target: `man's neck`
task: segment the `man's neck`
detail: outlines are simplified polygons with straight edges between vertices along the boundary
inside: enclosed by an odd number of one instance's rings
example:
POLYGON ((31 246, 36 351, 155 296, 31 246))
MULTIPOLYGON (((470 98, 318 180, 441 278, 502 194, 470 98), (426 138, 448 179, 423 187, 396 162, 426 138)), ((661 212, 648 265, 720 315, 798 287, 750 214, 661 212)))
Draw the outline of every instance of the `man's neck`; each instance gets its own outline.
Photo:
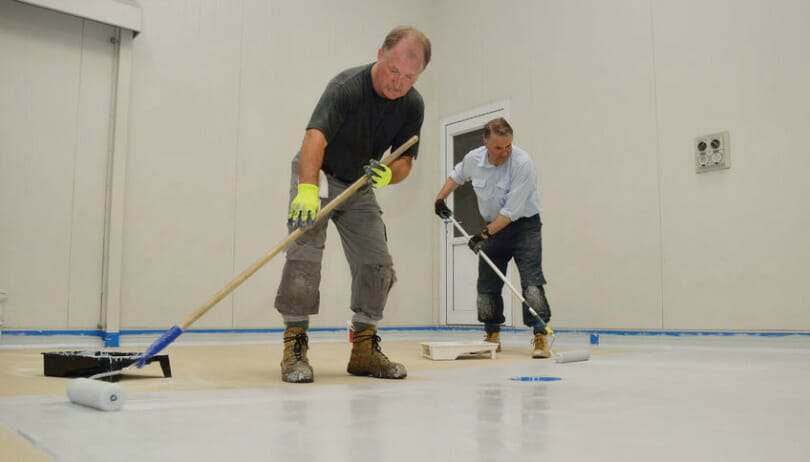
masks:
POLYGON ((378 67, 379 63, 375 62, 372 66, 370 71, 371 77, 372 86, 376 94, 381 97, 385 97, 384 96, 378 87, 377 80, 378 71, 378 67))

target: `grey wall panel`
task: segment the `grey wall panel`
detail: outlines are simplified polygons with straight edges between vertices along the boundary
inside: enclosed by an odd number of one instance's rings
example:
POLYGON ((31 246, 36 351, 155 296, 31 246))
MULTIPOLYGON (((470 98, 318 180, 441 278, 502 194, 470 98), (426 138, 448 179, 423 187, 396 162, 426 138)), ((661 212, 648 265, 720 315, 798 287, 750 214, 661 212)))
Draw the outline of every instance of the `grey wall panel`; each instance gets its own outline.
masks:
POLYGON ((436 91, 441 113, 449 115, 494 99, 511 98, 518 143, 535 153, 544 203, 544 241, 549 291, 558 326, 689 329, 810 329, 810 309, 802 286, 810 274, 807 200, 809 96, 804 84, 810 75, 807 25, 810 15, 807 2, 792 0, 769 2, 759 0, 694 2, 624 0, 616 2, 502 2, 503 24, 488 16, 485 2, 440 2, 437 65, 441 76, 436 91), (731 133, 732 169, 695 175, 692 141, 696 136, 726 130, 731 133))
POLYGON ((141 8, 135 0, 17 0, 22 2, 85 19, 89 19, 100 23, 131 30, 137 33, 142 27, 141 8))
POLYGON ((110 75, 112 63, 112 48, 107 40, 112 30, 106 26, 86 24, 83 20, 15 2, 4 0, 0 2, 0 57, 5 64, 0 72, 0 209, 0 283, 9 293, 5 311, 7 328, 26 327, 44 328, 95 327, 99 314, 102 238, 104 210, 104 182, 110 102, 110 75))
POLYGON ((806 134, 810 123, 810 94, 806 84, 810 79, 810 32, 810 5, 802 0, 748 1, 680 2, 653 1, 658 77, 663 201, 662 205, 666 325, 675 328, 810 329, 810 302, 805 287, 810 274, 810 182, 806 181, 810 166, 810 142, 806 134), (731 169, 696 175, 691 164, 692 140, 698 135, 729 130, 732 165, 731 169), (690 14, 698 8, 703 14, 690 14))
POLYGON ((516 144, 528 150, 536 163, 541 194, 544 241, 544 266, 556 325, 567 326, 656 328, 661 326, 658 180, 652 83, 653 67, 650 44, 649 11, 645 2, 515 2, 501 5, 502 16, 492 17, 485 2, 446 2, 441 14, 443 26, 439 28, 436 67, 439 76, 436 92, 442 114, 448 116, 491 101, 510 99, 516 144), (488 17, 486 26, 478 19, 488 17))
MULTIPOLYGON (((399 22, 419 24, 426 13, 426 1, 405 5, 370 1, 356 2, 350 9, 336 2, 310 1, 292 4, 282 1, 195 2, 173 3, 142 1, 146 30, 134 41, 133 90, 128 174, 122 298, 122 328, 163 327, 178 321, 285 237, 288 200, 289 162, 299 148, 308 118, 328 81, 346 67, 372 62, 386 32, 399 22)), ((379 197, 385 208, 395 261, 402 276, 390 299, 386 322, 424 324, 432 321, 433 313, 430 271, 431 262, 429 206, 415 221, 412 209, 401 210, 402 201, 430 203, 433 155, 428 144, 413 176, 403 185, 386 189, 379 197), (412 240, 421 234, 427 244, 413 247, 412 240)), ((284 258, 281 254, 212 310, 194 327, 279 327, 281 318, 272 306, 284 258)), ((321 316, 313 317, 313 325, 341 326, 349 316, 350 278, 337 235, 330 231, 321 287, 324 304, 321 316)), ((424 133, 430 138, 431 127, 426 124, 424 133)))
MULTIPOLYGON (((284 237, 289 159, 299 146, 306 121, 327 80, 344 67, 372 61, 381 37, 397 22, 422 26, 434 42, 434 59, 417 85, 428 103, 420 157, 409 180, 379 193, 399 280, 390 295, 386 324, 427 324, 437 314, 438 227, 430 202, 440 186, 437 129, 440 118, 509 98, 517 142, 535 157, 543 199, 545 262, 556 323, 561 326, 697 329, 810 328, 810 313, 802 287, 810 272, 807 198, 808 98, 808 7, 802 0, 681 2, 647 0, 500 2, 497 16, 488 2, 452 0, 408 3, 361 1, 351 6, 327 1, 284 2, 249 0, 224 3, 204 0, 189 2, 142 1, 146 29, 135 41, 121 280, 122 327, 165 327, 181 318, 284 237), (691 139, 723 129, 731 133, 732 169, 695 175, 691 139)), ((104 98, 99 87, 79 74, 104 67, 104 60, 81 55, 103 47, 80 20, 6 1, 0 3, 0 53, 12 66, 0 66, 0 211, 0 280, 17 287, 6 304, 7 321, 19 326, 52 327, 88 324, 94 316, 80 308, 95 292, 75 255, 92 246, 84 208, 69 205, 77 200, 88 205, 96 185, 66 180, 65 171, 92 172, 97 161, 80 155, 101 142, 84 138, 103 129, 102 122, 76 116, 104 98), (84 289, 70 288, 81 279, 84 289)), ((281 325, 272 304, 282 265, 281 255, 201 321, 200 327, 264 327, 281 325)), ((321 290, 326 304, 313 325, 338 326, 348 318, 349 276, 335 233, 330 231, 321 290)))
POLYGON ((70 278, 71 284, 68 327, 94 327, 99 321, 99 304, 101 293, 104 227, 106 200, 106 179, 110 145, 110 113, 112 109, 113 45, 109 39, 115 35, 112 27, 90 21, 84 21, 81 61, 81 80, 78 88, 79 98, 75 128, 76 132, 75 156, 73 174, 73 206, 71 224, 70 278))
MULTIPOLYGON (((133 72, 126 199, 122 292, 121 327, 167 326, 177 322, 225 284, 233 276, 234 191, 237 139, 242 9, 238 3, 204 2, 144 3, 145 20, 151 27, 133 42, 133 72)), ((199 322, 197 326, 220 326, 230 324, 229 299, 199 322)))

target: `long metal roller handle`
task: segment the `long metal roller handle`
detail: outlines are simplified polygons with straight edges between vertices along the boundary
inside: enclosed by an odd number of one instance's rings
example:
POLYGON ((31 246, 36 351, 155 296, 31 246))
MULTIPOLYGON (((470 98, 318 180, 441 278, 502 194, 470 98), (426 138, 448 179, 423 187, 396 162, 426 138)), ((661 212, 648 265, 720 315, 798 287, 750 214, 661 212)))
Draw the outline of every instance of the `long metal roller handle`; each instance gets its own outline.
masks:
MULTIPOLYGON (((483 251, 479 251, 478 254, 491 268, 509 288, 518 299, 527 306, 529 313, 535 317, 540 322, 540 326, 549 334, 553 334, 551 330, 543 319, 539 315, 526 301, 522 295, 483 251)), ((471 237, 453 216, 450 216, 449 219, 453 224, 468 241, 471 237)))

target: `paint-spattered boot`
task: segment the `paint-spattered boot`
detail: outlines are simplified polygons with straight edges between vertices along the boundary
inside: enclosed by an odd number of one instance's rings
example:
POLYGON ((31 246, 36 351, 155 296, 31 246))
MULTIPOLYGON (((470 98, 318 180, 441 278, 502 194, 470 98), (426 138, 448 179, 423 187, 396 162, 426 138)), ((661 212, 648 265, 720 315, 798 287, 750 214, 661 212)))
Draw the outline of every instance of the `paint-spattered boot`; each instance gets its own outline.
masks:
POLYGON ((308 337, 304 328, 297 327, 288 327, 284 333, 284 351, 281 366, 281 377, 284 382, 295 383, 308 383, 313 382, 314 378, 313 370, 309 364, 307 357, 308 345, 308 337))
POLYGON ((500 332, 487 332, 484 339, 485 342, 493 343, 497 343, 497 347, 496 352, 501 352, 502 350, 502 346, 500 340, 500 332))
POLYGON ((352 339, 353 346, 349 363, 347 367, 347 372, 353 375, 390 379, 401 379, 407 377, 407 372, 405 366, 399 363, 390 361, 382 352, 379 343, 381 339, 377 334, 376 328, 372 326, 356 332, 353 332, 352 339))
POLYGON ((548 336, 543 334, 535 333, 533 340, 533 349, 532 358, 551 358, 551 353, 549 345, 548 336))

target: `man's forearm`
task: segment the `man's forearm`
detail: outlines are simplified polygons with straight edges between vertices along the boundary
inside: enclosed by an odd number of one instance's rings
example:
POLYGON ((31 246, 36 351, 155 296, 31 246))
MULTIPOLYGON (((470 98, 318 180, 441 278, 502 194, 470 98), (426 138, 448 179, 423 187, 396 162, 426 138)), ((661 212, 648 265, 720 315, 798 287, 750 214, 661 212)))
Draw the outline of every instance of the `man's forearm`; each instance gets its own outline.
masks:
POLYGON ((449 177, 437 195, 435 200, 443 200, 447 198, 459 185, 450 178, 449 177))
POLYGON ((402 156, 393 161, 389 167, 392 172, 392 176, 391 180, 389 184, 395 184, 400 182, 407 178, 412 168, 412 164, 413 160, 411 156, 402 156))
POLYGON ((322 132, 316 129, 310 129, 306 131, 301 150, 301 155, 299 161, 299 183, 306 183, 315 185, 319 185, 319 174, 323 161, 326 144, 326 140, 322 132))
POLYGON ((496 219, 489 223, 486 227, 490 235, 493 235, 500 231, 511 223, 511 221, 508 217, 499 214, 496 219))

